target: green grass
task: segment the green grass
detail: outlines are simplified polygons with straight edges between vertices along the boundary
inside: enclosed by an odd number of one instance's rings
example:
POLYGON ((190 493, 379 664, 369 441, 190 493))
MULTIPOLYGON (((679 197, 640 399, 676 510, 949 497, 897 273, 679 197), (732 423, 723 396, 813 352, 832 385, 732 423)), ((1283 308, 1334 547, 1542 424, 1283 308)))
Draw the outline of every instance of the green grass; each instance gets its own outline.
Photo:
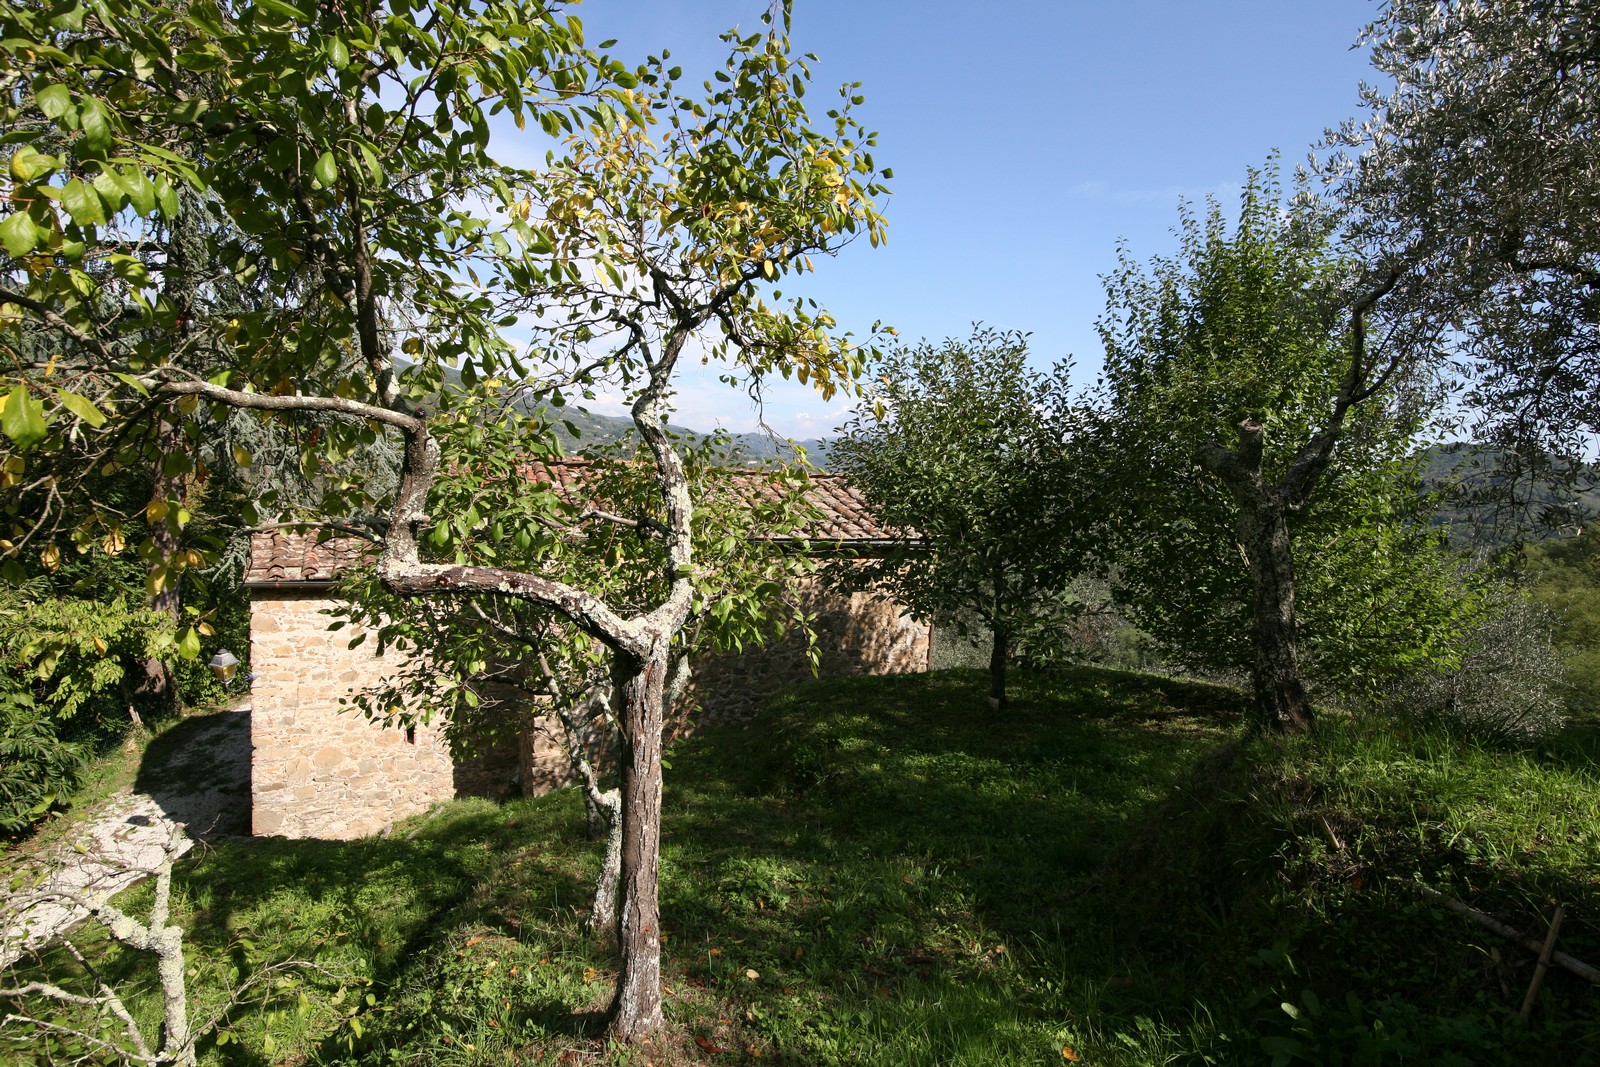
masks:
MULTIPOLYGON (((267 1002, 232 1016, 232 1041, 203 1055, 211 1063, 509 1064, 514 1063, 1063 1064, 1063 1050, 1097 1065, 1191 1063, 1595 1063, 1600 1000, 1570 973, 1553 971, 1532 1027, 1513 1022, 1531 971, 1530 955, 1432 904, 1411 887, 1417 879, 1533 932, 1550 902, 1566 904, 1565 951, 1600 963, 1600 779, 1590 738, 1523 748, 1496 747, 1432 728, 1329 718, 1318 738, 1280 742, 1242 736, 1239 696, 1225 689, 1090 670, 1020 676, 1004 716, 987 711, 980 671, 811 684, 778 701, 752 730, 702 734, 673 752, 666 799, 662 899, 671 1040, 648 1050, 608 1049, 602 1036, 613 958, 580 931, 599 846, 582 836, 582 809, 572 792, 503 806, 461 801, 390 836, 346 844, 263 840, 219 846, 183 872, 199 1000, 216 1000, 225 981, 275 958, 315 958, 337 977, 307 973, 286 980, 267 1002)), ((104 950, 108 977, 132 979, 134 963, 104 950)))

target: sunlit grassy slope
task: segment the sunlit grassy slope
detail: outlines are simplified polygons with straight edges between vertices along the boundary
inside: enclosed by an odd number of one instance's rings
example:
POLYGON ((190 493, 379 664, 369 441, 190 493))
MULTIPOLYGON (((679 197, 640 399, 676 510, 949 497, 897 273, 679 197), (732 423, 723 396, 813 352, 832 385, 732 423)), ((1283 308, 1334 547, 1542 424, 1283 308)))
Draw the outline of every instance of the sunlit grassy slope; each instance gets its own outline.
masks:
POLYGON ((669 769, 662 896, 671 1039, 646 1050, 607 1049, 601 1035, 612 957, 580 932, 597 846, 582 835, 582 809, 571 793, 499 807, 463 801, 387 837, 348 844, 259 841, 222 846, 186 870, 182 886, 207 998, 232 970, 293 953, 348 972, 344 983, 309 974, 286 984, 266 1010, 236 1013, 233 1042, 204 1051, 210 1062, 883 1064, 1446 1063, 1591 1063, 1600 1044, 1600 999, 1576 976, 1553 971, 1530 1027, 1515 1025, 1532 957, 1418 895, 1419 880, 1537 934, 1542 910, 1558 900, 1569 909, 1562 945, 1577 957, 1600 963, 1600 773, 1583 738, 1521 749, 1477 743, 1439 729, 1329 719, 1319 738, 1282 743, 1244 736, 1237 693, 1160 679, 1086 670, 1018 678, 1014 702, 1002 718, 985 709, 983 675, 964 671, 808 685, 776 703, 752 730, 708 733, 679 745, 669 769))

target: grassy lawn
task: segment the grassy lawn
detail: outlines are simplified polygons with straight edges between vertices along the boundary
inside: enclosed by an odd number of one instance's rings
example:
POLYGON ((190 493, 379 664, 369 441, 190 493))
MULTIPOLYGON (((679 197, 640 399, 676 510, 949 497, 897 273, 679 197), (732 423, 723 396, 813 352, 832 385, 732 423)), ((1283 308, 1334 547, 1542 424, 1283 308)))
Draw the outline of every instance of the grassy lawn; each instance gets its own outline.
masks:
MULTIPOLYGON (((670 1042, 650 1049, 607 1049, 601 1036, 612 959, 580 931, 599 846, 583 837, 575 793, 505 805, 460 801, 387 837, 345 844, 265 840, 221 845, 185 868, 180 883, 194 950, 196 997, 204 1003, 264 961, 296 955, 326 968, 284 979, 269 1002, 234 1014, 226 1043, 204 1048, 213 1063, 1017 1064, 1597 1062, 1600 998, 1574 975, 1554 970, 1530 1027, 1515 1024, 1532 957, 1417 894, 1419 880, 1537 935, 1541 908, 1565 903, 1564 950, 1600 963, 1600 779, 1592 740, 1520 748, 1480 744, 1437 730, 1330 720, 1318 739, 1276 743, 1242 736, 1239 696, 1222 689, 1089 670, 1017 678, 1014 702, 1002 718, 985 709, 983 675, 956 671, 805 686, 777 703, 752 730, 708 733, 678 746, 668 776, 662 886, 670 1042)), ((101 949, 107 978, 130 979, 131 961, 101 949)), ((7 1052, 28 1062, 38 1044, 7 1052)))

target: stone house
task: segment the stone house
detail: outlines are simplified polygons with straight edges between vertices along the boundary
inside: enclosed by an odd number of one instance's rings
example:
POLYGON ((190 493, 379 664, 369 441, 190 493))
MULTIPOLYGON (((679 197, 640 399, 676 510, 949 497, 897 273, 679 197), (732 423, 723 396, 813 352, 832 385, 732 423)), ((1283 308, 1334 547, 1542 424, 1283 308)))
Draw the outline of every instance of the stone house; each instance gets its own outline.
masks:
MULTIPOLYGON (((387 660, 373 652, 374 642, 348 647, 360 629, 328 630, 338 579, 371 549, 365 541, 278 530, 253 534, 245 582, 251 602, 252 740, 251 796, 253 833, 298 838, 348 839, 374 833, 439 801, 472 794, 502 799, 516 793, 537 794, 567 783, 569 771, 557 733, 537 720, 516 745, 491 746, 470 760, 453 760, 438 722, 388 730, 346 709, 340 700, 377 683, 399 665, 393 652, 387 660)), ((822 676, 926 671, 929 665, 931 628, 902 614, 901 606, 877 594, 835 594, 818 587, 810 594, 818 614, 822 676)), ((746 654, 703 657, 695 666, 695 696, 701 709, 696 723, 742 721, 764 699, 813 675, 798 643, 782 642, 746 654)), ((827 566, 848 566, 850 557, 881 551, 889 541, 855 490, 836 475, 813 475, 808 495, 821 519, 805 538, 840 557, 827 566)), ((583 460, 573 460, 536 467, 529 476, 549 480, 559 492, 581 485, 583 460)))

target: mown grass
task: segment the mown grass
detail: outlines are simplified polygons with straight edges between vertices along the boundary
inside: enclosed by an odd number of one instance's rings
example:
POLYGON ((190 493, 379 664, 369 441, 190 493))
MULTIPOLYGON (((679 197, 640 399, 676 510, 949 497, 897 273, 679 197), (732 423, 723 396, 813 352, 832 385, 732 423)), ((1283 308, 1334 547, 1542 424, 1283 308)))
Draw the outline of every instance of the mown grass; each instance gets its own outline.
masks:
MULTIPOLYGON (((1002 717, 985 710, 983 675, 961 671, 806 686, 776 703, 753 730, 703 734, 673 752, 666 803, 662 892, 671 1037, 648 1049, 608 1049, 602 1035, 613 958, 580 931, 598 847, 581 835, 582 810, 572 793, 503 806, 461 801, 388 837, 344 844, 266 840, 219 846, 183 872, 201 1001, 266 959, 317 959, 328 971, 289 978, 266 1003, 233 1015, 229 1042, 204 1049, 209 1063, 463 1064, 566 1063, 928 1064, 1403 1063, 1593 1062, 1600 1040, 1595 993, 1566 972, 1553 972, 1531 1027, 1515 1023, 1532 958, 1417 894, 1418 880, 1533 932, 1551 902, 1568 906, 1562 945, 1574 956, 1600 963, 1600 776, 1590 740, 1520 747, 1478 742, 1436 727, 1329 718, 1318 738, 1284 742, 1243 736, 1236 693, 1158 679, 1084 670, 1018 678, 1013 704, 1002 717)), ((131 979, 132 962, 104 952, 108 977, 131 979)))

